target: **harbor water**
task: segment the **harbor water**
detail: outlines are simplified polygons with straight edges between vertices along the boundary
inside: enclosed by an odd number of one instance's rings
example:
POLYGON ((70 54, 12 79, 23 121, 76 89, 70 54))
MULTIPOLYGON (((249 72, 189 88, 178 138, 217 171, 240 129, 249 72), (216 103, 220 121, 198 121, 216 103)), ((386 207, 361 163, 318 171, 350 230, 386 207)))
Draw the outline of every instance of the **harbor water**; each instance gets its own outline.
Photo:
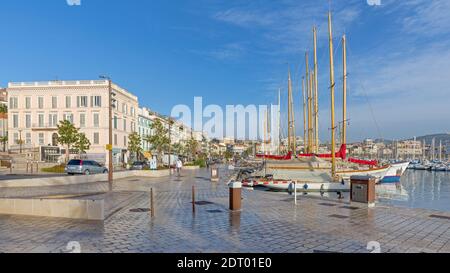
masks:
POLYGON ((450 172, 436 172, 413 170, 408 170, 401 179, 400 185, 396 185, 396 189, 391 191, 389 195, 382 195, 378 198, 380 203, 391 204, 397 206, 430 209, 442 211, 450 211, 450 172))

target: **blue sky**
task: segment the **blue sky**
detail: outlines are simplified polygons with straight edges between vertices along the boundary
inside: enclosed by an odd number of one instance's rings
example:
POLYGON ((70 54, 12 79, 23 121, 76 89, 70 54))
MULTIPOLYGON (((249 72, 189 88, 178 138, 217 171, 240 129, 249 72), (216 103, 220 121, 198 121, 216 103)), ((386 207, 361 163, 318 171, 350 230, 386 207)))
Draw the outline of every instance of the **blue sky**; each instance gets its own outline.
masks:
POLYGON ((6 86, 7 82, 62 79, 95 79, 101 74, 108 74, 120 85, 139 96, 140 103, 164 114, 169 114, 173 106, 179 104, 193 105, 193 96, 203 96, 205 104, 261 104, 276 103, 278 88, 283 88, 283 101, 286 97, 287 63, 291 65, 294 78, 297 120, 301 120, 299 80, 304 71, 304 53, 312 47, 312 25, 317 24, 319 31, 319 55, 320 130, 323 141, 329 140, 329 77, 326 15, 330 6, 333 14, 337 83, 337 111, 341 110, 341 56, 340 37, 345 32, 348 38, 350 140, 359 140, 367 137, 400 138, 439 132, 449 132, 450 40, 450 0, 381 0, 381 6, 369 6, 366 0, 311 0, 222 0, 134 1, 104 0, 81 0, 81 6, 68 6, 65 0, 2 0, 0 6, 0 86, 6 86))

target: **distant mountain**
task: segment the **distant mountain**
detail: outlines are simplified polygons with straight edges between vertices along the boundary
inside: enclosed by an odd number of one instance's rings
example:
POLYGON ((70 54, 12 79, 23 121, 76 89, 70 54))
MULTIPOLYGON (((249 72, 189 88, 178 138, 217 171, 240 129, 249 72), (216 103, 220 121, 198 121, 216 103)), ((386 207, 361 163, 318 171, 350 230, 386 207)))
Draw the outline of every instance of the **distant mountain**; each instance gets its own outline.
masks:
MULTIPOLYGON (((420 141, 424 141, 424 139, 427 144, 431 144, 433 139, 435 139, 436 146, 437 144, 438 146, 441 140, 444 146, 450 144, 450 134, 446 133, 447 134, 438 134, 428 135, 417 137, 416 136, 416 140, 420 141)), ((411 140, 415 139, 413 138, 409 139, 411 140)))

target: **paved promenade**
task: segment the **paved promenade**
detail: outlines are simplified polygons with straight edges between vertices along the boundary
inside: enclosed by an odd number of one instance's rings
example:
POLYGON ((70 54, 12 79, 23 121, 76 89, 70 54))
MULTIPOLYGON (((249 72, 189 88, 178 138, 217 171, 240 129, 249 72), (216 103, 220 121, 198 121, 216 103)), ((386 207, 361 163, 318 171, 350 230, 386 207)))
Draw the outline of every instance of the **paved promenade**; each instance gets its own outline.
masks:
MULTIPOLYGON (((142 252, 147 253, 174 252, 178 253, 205 252, 286 252, 290 253, 309 252, 355 252, 368 253, 367 246, 370 241, 380 242, 381 252, 450 252, 450 214, 432 211, 381 206, 371 209, 354 203, 350 205, 344 201, 299 196, 298 206, 293 205, 293 197, 283 193, 243 190, 243 211, 239 213, 228 212, 228 191, 224 180, 216 184, 209 181, 206 170, 184 172, 181 177, 151 179, 145 178, 131 178, 115 182, 113 193, 102 196, 107 200, 107 219, 102 222, 0 215, 0 252, 65 252, 68 241, 80 242, 82 252, 142 252), (152 219, 148 212, 133 212, 129 210, 149 207, 149 188, 155 188, 156 217, 152 219), (191 189, 195 183, 197 191, 197 201, 208 201, 203 205, 197 205, 196 214, 192 214, 191 189)), ((107 189, 106 182, 76 187, 65 187, 33 189, 9 189, 0 193, 4 197, 59 195, 99 193, 107 189)))

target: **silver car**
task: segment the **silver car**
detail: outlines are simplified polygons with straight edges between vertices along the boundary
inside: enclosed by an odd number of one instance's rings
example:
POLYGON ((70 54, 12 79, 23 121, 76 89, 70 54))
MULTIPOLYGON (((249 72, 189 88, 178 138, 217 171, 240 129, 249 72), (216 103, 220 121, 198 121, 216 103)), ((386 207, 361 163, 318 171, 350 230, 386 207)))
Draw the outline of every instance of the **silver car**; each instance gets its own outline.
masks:
POLYGON ((81 174, 86 175, 97 174, 108 173, 108 169, 97 162, 96 161, 88 160, 81 160, 73 159, 75 160, 70 160, 65 168, 65 172, 70 175, 81 174))

